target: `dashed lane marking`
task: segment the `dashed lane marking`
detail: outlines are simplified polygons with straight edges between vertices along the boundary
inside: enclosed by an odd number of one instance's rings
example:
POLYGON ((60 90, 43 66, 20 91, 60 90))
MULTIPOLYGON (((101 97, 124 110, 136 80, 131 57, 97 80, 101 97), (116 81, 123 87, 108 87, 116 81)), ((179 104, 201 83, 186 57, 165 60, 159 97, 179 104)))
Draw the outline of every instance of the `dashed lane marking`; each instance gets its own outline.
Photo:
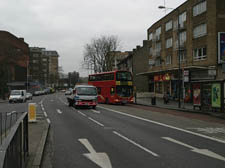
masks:
POLYGON ((97 121, 90 117, 88 117, 88 119, 101 126, 103 127, 105 126, 101 123, 97 121))
POLYGON ((114 134, 129 142, 134 145, 148 153, 156 157, 159 157, 159 155, 146 148, 141 145, 126 137, 122 135, 115 131, 113 131, 114 134))
POLYGON ((100 111, 95 110, 91 109, 91 111, 95 113, 100 114, 100 111))
POLYGON ((86 118, 87 115, 79 111, 76 111, 83 116, 85 116, 86 118))

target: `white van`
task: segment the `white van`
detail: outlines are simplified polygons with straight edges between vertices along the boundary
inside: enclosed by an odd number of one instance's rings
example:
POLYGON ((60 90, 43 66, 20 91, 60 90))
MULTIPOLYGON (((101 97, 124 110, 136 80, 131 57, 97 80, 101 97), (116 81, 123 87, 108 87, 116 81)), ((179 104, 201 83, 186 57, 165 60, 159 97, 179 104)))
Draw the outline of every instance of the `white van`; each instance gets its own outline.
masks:
POLYGON ((12 90, 9 97, 9 103, 16 102, 26 102, 26 90, 12 90))

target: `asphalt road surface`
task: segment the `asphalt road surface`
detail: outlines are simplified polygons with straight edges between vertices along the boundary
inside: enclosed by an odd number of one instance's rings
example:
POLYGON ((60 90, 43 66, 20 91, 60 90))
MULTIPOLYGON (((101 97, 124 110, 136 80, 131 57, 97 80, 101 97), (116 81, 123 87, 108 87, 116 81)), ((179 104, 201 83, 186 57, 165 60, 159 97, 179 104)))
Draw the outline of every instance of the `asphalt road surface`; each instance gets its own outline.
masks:
POLYGON ((199 167, 210 168, 214 167, 221 168, 225 167, 225 123, 220 122, 197 119, 193 117, 187 117, 161 112, 157 112, 147 109, 141 108, 141 106, 129 105, 124 106, 116 105, 105 105, 101 104, 97 106, 96 110, 84 108, 76 109, 67 105, 66 98, 63 93, 56 93, 58 94, 48 95, 44 98, 42 107, 44 108, 50 120, 51 125, 47 148, 44 157, 43 168, 51 167, 50 162, 54 168, 73 168, 77 167, 82 168, 147 168, 151 167, 158 168, 181 168, 195 168, 199 167))

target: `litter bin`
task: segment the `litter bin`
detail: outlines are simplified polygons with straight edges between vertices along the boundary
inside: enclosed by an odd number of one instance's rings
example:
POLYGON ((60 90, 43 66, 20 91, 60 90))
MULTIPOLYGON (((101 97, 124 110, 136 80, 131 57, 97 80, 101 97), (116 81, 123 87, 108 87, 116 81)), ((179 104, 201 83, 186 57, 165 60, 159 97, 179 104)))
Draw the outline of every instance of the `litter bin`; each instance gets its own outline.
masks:
POLYGON ((151 103, 152 105, 156 105, 156 97, 155 96, 151 98, 151 103))

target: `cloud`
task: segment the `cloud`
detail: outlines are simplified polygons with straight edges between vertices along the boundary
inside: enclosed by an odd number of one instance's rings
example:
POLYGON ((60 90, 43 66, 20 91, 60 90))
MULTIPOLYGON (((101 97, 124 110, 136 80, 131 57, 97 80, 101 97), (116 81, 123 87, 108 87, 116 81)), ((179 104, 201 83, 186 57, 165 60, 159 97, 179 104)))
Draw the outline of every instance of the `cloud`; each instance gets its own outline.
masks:
MULTIPOLYGON (((164 12, 158 9, 158 5, 163 5, 163 0, 156 1, 154 0, 63 0, 17 0, 2 0, 0 7, 0 29, 8 31, 19 37, 24 37, 26 42, 31 46, 45 47, 50 50, 57 50, 60 55, 60 65, 62 65, 65 72, 74 71, 74 70, 79 71, 85 76, 86 71, 81 69, 81 62, 83 59, 83 48, 85 44, 89 43, 91 39, 103 35, 116 35, 121 41, 123 51, 124 50, 131 50, 137 46, 135 45, 141 45, 143 40, 147 39, 147 30, 150 26, 164 15, 164 12)), ((166 3, 171 5, 168 7, 176 7, 186 0, 167 0, 166 3)))

